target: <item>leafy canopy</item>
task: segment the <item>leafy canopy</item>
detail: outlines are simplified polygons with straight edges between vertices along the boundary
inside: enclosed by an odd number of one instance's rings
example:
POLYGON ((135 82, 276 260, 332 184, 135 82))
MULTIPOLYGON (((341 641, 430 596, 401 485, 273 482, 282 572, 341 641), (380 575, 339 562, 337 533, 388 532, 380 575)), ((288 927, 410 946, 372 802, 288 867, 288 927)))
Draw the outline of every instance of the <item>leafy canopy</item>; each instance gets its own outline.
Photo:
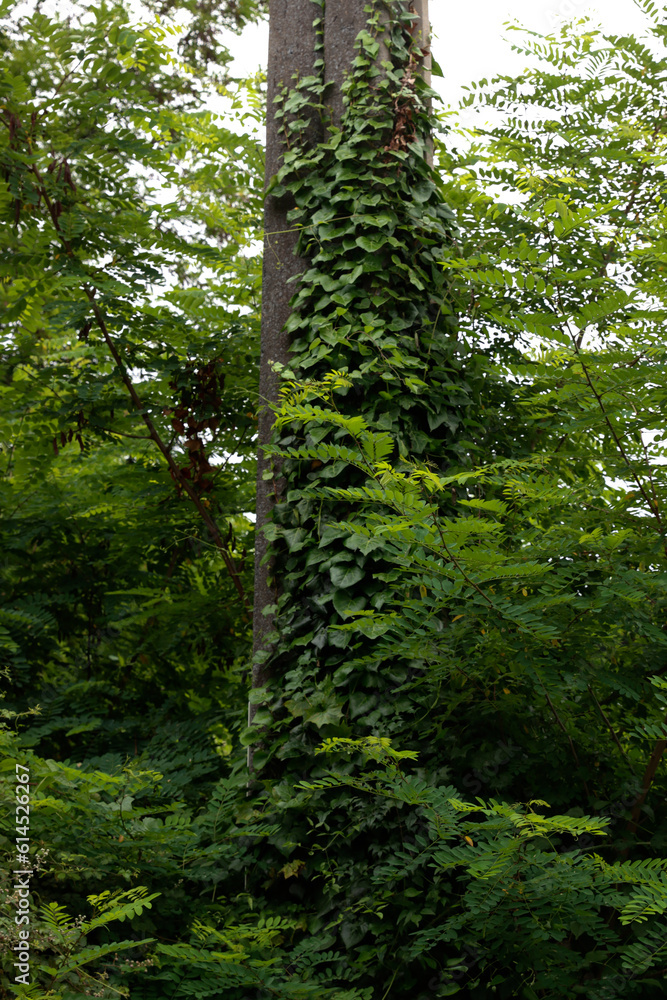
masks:
MULTIPOLYGON (((2 732, 3 872, 12 870, 16 760, 31 769, 34 986, 16 988, 5 960, 1 993, 63 1000, 71 995, 369 1000, 373 997, 653 997, 662 986, 665 947, 665 488, 663 427, 664 215, 663 17, 651 3, 652 41, 602 37, 585 23, 521 42, 542 61, 525 75, 476 88, 470 100, 501 110, 503 123, 458 142, 454 128, 438 147, 436 172, 424 161, 432 121, 404 6, 377 2, 360 37, 340 128, 328 121, 321 31, 314 76, 287 91, 277 106, 291 150, 272 192, 292 198, 306 270, 296 290, 290 327, 293 349, 271 451, 288 484, 269 529, 281 586, 268 686, 251 692, 256 726, 243 725, 249 658, 248 592, 256 393, 258 272, 250 241, 259 233, 261 151, 247 123, 262 112, 258 81, 239 88, 208 62, 202 7, 180 37, 167 22, 138 24, 119 6, 83 8, 69 22, 37 13, 5 21, 3 77, 2 394, 2 633, 7 698, 2 732), (236 102, 234 125, 202 104, 216 85, 236 102), (321 144, 303 147, 299 121, 321 115, 321 144), (247 788, 245 743, 255 743, 255 783, 247 788), (388 42, 389 64, 378 70, 380 42, 388 42)), ((218 20, 254 15, 254 5, 225 4, 218 20)), ((16 942, 10 913, 0 925, 3 945, 16 942)))

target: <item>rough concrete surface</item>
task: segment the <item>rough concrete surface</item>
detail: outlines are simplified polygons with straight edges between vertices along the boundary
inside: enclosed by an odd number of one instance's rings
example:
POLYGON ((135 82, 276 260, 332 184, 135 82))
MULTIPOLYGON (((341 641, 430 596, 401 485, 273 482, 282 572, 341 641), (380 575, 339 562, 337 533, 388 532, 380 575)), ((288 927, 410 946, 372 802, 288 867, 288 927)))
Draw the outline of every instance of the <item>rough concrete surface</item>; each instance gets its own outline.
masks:
MULTIPOLYGON (((286 214, 290 206, 268 195, 265 203, 264 222, 263 297, 261 327, 260 380, 260 401, 276 401, 278 392, 278 382, 269 366, 270 361, 287 361, 289 347, 288 339, 283 329, 289 315, 289 302, 295 290, 288 280, 303 271, 304 263, 295 256, 296 234, 289 230, 286 214)), ((284 86, 291 87, 293 75, 306 76, 313 72, 315 36, 313 22, 316 9, 310 0, 270 0, 270 30, 267 87, 268 110, 265 178, 266 187, 279 168, 282 154, 281 137, 273 115, 274 100, 284 86)), ((261 478, 268 465, 262 455, 261 443, 270 441, 273 416, 269 407, 260 409, 258 430, 260 446, 258 466, 256 520, 255 588, 253 624, 255 649, 261 647, 263 638, 270 626, 270 619, 263 614, 264 607, 275 602, 277 596, 268 585, 268 567, 260 564, 267 548, 261 527, 265 522, 273 505, 275 483, 261 478)), ((262 685, 261 670, 253 670, 253 686, 262 685)))

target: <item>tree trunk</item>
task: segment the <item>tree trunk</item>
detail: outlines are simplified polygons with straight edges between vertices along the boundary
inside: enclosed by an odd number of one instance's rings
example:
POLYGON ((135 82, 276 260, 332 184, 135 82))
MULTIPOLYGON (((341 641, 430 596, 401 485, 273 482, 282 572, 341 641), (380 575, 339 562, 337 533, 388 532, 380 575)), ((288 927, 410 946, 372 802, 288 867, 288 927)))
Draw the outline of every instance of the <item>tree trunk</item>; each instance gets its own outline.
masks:
MULTIPOLYGON (((304 269, 305 263, 295 255, 297 231, 289 226, 286 215, 292 206, 288 200, 268 195, 265 202, 264 225, 263 300, 261 326, 259 447, 257 485, 254 620, 254 653, 266 647, 265 638, 272 628, 272 615, 263 613, 266 607, 276 603, 280 584, 272 579, 272 566, 264 560, 268 547, 262 530, 280 493, 280 479, 263 477, 271 467, 262 449, 271 439, 273 416, 270 405, 278 399, 279 380, 270 368, 271 362, 289 363, 289 343, 284 327, 290 313, 290 301, 296 290, 295 277, 304 269)), ((312 24, 318 12, 313 0, 270 0, 270 24, 269 43, 265 188, 281 166, 283 146, 281 130, 274 117, 275 99, 283 89, 294 85, 295 79, 312 74, 315 60, 316 33, 312 24)), ((326 104, 331 110, 333 124, 339 124, 343 110, 342 83, 355 55, 354 44, 357 34, 367 25, 366 0, 325 0, 323 7, 325 79, 331 84, 326 95, 326 104)), ((428 45, 428 0, 413 0, 408 8, 419 15, 414 31, 419 33, 422 46, 428 45)), ((253 668, 252 687, 261 687, 267 679, 263 665, 256 662, 253 668)), ((318 142, 319 122, 313 119, 308 129, 311 143, 318 142)), ((254 714, 253 706, 249 706, 249 722, 254 714)), ((381 49, 379 59, 387 58, 381 49)))

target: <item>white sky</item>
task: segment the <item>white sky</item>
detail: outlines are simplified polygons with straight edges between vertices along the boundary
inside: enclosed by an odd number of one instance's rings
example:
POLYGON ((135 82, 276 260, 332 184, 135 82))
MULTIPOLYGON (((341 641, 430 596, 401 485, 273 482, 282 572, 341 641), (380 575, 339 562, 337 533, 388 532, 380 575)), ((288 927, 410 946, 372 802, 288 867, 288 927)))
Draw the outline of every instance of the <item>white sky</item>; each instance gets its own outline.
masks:
POLYGON ((435 80, 436 86, 446 101, 455 102, 461 94, 461 86, 473 80, 500 72, 516 72, 524 69, 526 58, 511 51, 510 44, 519 37, 516 32, 506 30, 502 25, 508 21, 518 21, 531 30, 547 33, 564 21, 590 14, 605 31, 616 33, 640 32, 647 20, 631 0, 602 0, 596 3, 585 0, 483 0, 470 0, 466 3, 454 3, 449 0, 431 0, 429 5, 433 35, 433 53, 445 75, 445 80, 435 80))
MULTIPOLYGON (((616 33, 641 32, 646 19, 631 0, 541 0, 430 0, 430 14, 433 36, 433 54, 445 74, 445 79, 435 79, 433 84, 447 102, 457 103, 463 84, 501 72, 518 72, 525 66, 525 58, 512 52, 503 27, 504 22, 518 20, 530 29, 546 33, 560 22, 591 13, 605 31, 616 33)), ((248 28, 240 38, 230 37, 230 47, 236 58, 233 69, 237 75, 249 75, 266 64, 268 45, 268 26, 264 24, 248 28)), ((508 38, 518 37, 511 30, 508 38)))

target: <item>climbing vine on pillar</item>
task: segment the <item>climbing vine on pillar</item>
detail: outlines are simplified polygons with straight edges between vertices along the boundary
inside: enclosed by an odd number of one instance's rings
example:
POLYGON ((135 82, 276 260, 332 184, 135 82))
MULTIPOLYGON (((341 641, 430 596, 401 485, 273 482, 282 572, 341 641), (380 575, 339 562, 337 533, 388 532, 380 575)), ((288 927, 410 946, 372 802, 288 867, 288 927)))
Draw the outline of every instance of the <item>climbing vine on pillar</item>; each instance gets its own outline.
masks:
POLYGON ((291 361, 284 378, 317 381, 333 370, 344 376, 335 394, 323 400, 326 412, 303 428, 296 423, 276 429, 270 451, 279 456, 286 486, 267 529, 281 590, 270 649, 258 654, 272 659, 263 672, 273 676, 269 701, 257 717, 276 737, 256 758, 258 766, 273 752, 282 757, 318 740, 324 725, 339 735, 381 727, 389 735, 403 731, 405 715, 417 710, 425 695, 419 684, 397 698, 389 693, 407 676, 407 664, 393 664, 391 673, 380 673, 371 648, 350 647, 351 633, 332 630, 352 611, 388 607, 401 584, 391 539, 375 538, 356 548, 336 530, 350 506, 306 495, 312 487, 360 484, 364 478, 350 457, 348 430, 329 421, 331 414, 362 419, 383 437, 372 455, 402 462, 411 457, 438 471, 470 464, 472 454, 494 437, 500 451, 508 432, 494 415, 504 390, 490 377, 481 355, 473 356, 457 335, 457 288, 440 264, 456 246, 452 218, 427 157, 434 122, 430 106, 434 95, 421 76, 427 49, 415 28, 416 16, 405 3, 378 0, 368 6, 368 23, 357 39, 356 54, 344 87, 344 112, 339 126, 333 123, 327 107, 328 84, 323 57, 323 17, 317 17, 318 43, 314 73, 279 98, 276 113, 284 124, 284 162, 270 190, 274 196, 294 199, 289 221, 300 230, 298 252, 308 263, 297 284, 287 327, 291 338, 291 361), (323 141, 312 145, 302 141, 304 127, 316 110, 321 118, 323 141), (294 449, 329 446, 331 461, 312 460, 294 449), (475 417, 481 391, 487 396, 487 419, 483 427, 475 417))

